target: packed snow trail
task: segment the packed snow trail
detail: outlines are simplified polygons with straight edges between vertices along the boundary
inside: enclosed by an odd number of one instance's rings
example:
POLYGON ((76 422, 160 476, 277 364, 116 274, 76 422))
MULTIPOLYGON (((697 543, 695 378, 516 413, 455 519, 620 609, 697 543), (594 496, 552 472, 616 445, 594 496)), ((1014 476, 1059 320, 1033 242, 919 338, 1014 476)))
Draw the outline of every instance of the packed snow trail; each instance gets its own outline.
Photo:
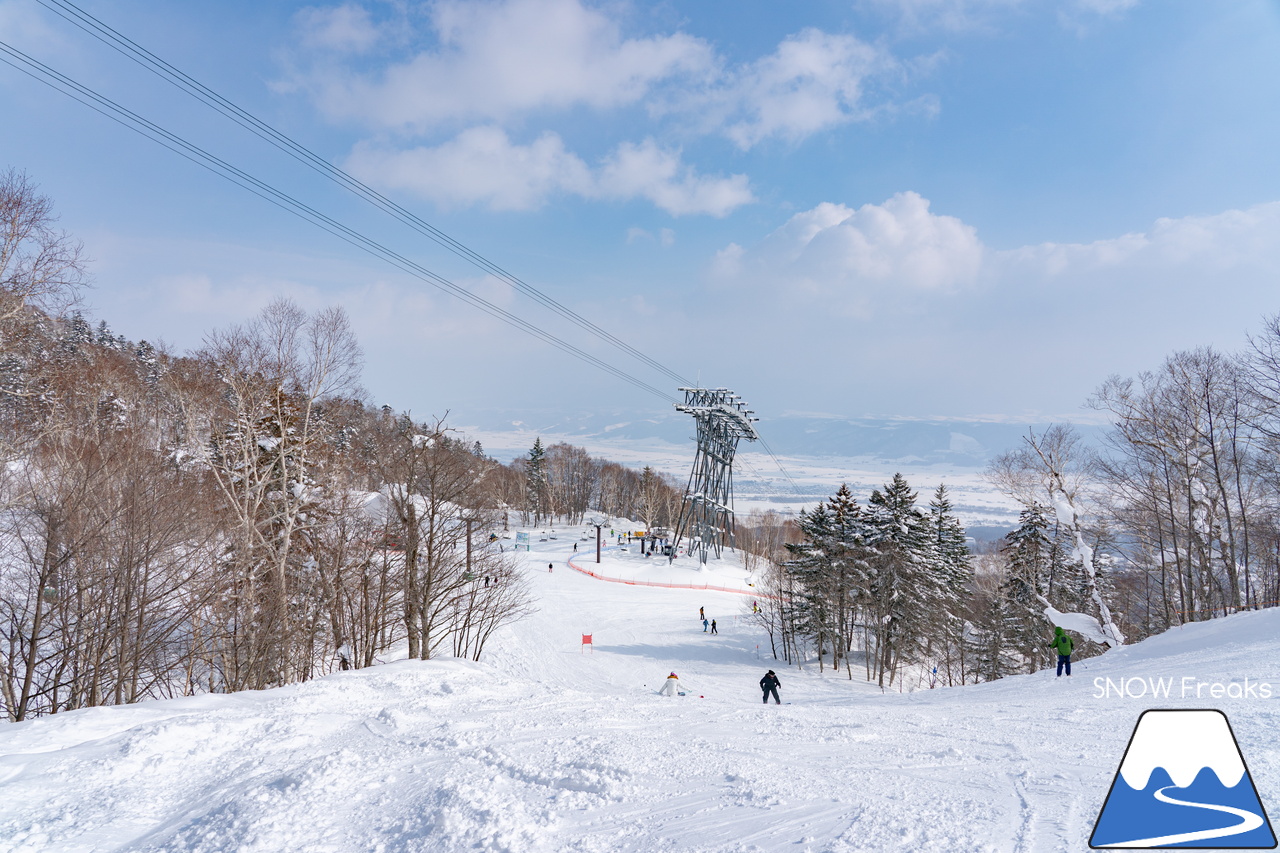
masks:
MULTIPOLYGON (((422 851, 1036 851, 1083 850, 1145 700, 1094 698, 1093 677, 1193 676, 1206 681, 1275 680, 1272 660, 1280 612, 1251 613, 1184 628, 1077 665, 1075 678, 1055 679, 1050 671, 974 687, 887 694, 845 674, 787 667, 769 657, 767 639, 742 618, 751 600, 739 594, 615 585, 562 569, 569 542, 536 543, 527 564, 542 609, 492 641, 483 661, 404 661, 273 690, 82 710, 0 728, 0 851, 164 851, 264 853, 286 850, 415 853, 422 851), (770 667, 778 672, 785 706, 761 705, 758 680, 770 667), (671 670, 696 690, 686 697, 658 697, 657 689, 671 670), (720 636, 703 634, 698 607, 721 624, 720 636), (583 633, 593 634, 594 650, 579 645, 583 633)), ((1280 719, 1274 699, 1224 703, 1264 804, 1280 802, 1280 756, 1272 736, 1280 719)), ((1159 707, 1208 707, 1206 700, 1174 698, 1159 707)))

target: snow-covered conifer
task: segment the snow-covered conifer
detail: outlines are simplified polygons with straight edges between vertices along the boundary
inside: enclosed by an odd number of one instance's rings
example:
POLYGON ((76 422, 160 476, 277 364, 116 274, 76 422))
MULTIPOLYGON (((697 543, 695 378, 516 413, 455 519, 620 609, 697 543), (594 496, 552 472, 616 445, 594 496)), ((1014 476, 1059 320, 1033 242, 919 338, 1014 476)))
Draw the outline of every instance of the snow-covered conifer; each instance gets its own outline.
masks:
POLYGON ((542 522, 544 515, 549 515, 549 493, 545 459, 546 453, 540 438, 536 437, 535 442, 528 454, 526 462, 526 511, 532 514, 533 524, 537 525, 542 522))

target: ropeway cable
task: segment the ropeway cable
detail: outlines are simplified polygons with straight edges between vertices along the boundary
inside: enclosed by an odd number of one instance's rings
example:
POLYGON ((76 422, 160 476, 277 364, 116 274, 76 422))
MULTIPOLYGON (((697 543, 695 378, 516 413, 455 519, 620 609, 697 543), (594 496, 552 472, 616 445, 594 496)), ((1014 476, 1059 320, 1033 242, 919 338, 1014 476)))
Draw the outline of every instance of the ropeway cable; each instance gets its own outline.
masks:
MULTIPOLYGON (((43 6, 110 47, 220 113, 298 161, 355 194, 472 264, 505 282, 548 309, 682 385, 693 384, 679 374, 569 308, 433 226, 177 68, 67 0, 38 0, 43 6)), ((379 245, 376 252, 293 209, 298 203, 291 198, 283 208, 418 277, 428 276, 428 283, 457 295, 476 307, 511 324, 630 383, 670 401, 670 396, 545 332, 405 259, 391 260, 386 254, 393 254, 379 245), (400 260, 418 270, 405 269, 400 260)), ((761 444, 796 492, 797 484, 762 437, 761 444)), ((87 96, 104 103, 109 101, 64 77, 65 84, 84 90, 87 96)), ((143 135, 179 153, 176 149, 126 123, 143 135)), ((215 169, 212 170, 264 198, 261 194, 215 169)), ((157 132, 173 137, 181 146, 187 143, 153 125, 157 132)), ((146 121, 131 113, 131 121, 146 121)), ((308 208, 308 213, 328 218, 308 208)), ((338 229, 356 236, 342 225, 338 229)), ((24 61, 36 62, 23 54, 24 61)), ((44 66, 45 73, 56 73, 44 66)))
POLYGON ((757 430, 756 432, 758 441, 792 487, 794 493, 799 494, 801 489, 783 465, 781 461, 757 430))
POLYGON ((471 305, 577 358, 641 389, 670 402, 676 402, 671 395, 545 331, 333 219, 142 117, 0 40, 0 61, 33 78, 229 181, 360 249, 443 291, 456 296, 471 305))
POLYGON ((565 319, 682 385, 693 384, 677 373, 539 290, 480 254, 457 241, 359 180, 157 56, 122 34, 66 0, 37 0, 45 7, 145 68, 238 124, 305 165, 365 200, 448 250, 501 280, 565 319))
MULTIPOLYGON (((241 126, 273 146, 483 270, 495 276, 557 314, 682 385, 694 384, 672 370, 453 238, 291 138, 67 0, 37 0, 40 4, 105 44, 241 126)), ((800 488, 762 437, 761 444, 795 491, 800 488)))

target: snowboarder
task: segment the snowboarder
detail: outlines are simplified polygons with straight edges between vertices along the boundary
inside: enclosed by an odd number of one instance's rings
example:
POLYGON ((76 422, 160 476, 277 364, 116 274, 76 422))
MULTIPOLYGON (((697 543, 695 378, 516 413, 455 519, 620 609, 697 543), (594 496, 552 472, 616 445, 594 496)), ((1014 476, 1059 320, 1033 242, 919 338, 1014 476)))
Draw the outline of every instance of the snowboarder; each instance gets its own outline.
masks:
POLYGON ((714 635, 714 634, 718 634, 716 620, 712 619, 710 625, 710 633, 714 635))
POLYGON ((684 690, 682 686, 679 682, 677 674, 673 671, 669 675, 659 693, 666 696, 684 695, 684 690))
POLYGON ((1074 645, 1072 638, 1060 627, 1055 627, 1055 635, 1051 645, 1057 652, 1057 676, 1062 677, 1064 669, 1066 674, 1069 678, 1071 674, 1071 662, 1070 657, 1073 651, 1074 645))
POLYGON ((707 621, 704 617, 702 621, 703 622, 704 628, 704 633, 708 632, 709 625, 708 620, 707 621))
POLYGON ((771 692, 775 703, 781 705, 778 690, 780 686, 780 682, 773 670, 769 670, 759 683, 763 691, 763 703, 767 704, 771 692))

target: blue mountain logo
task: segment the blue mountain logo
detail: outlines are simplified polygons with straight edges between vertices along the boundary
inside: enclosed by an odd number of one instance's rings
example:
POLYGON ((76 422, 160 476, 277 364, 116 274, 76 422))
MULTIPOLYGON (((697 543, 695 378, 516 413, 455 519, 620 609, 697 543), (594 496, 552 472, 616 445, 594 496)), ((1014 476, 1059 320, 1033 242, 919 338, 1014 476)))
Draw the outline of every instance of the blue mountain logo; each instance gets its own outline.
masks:
POLYGON ((1274 849, 1278 844, 1226 716, 1219 710, 1146 710, 1139 718, 1090 840, 1090 848, 1169 848, 1274 849))

